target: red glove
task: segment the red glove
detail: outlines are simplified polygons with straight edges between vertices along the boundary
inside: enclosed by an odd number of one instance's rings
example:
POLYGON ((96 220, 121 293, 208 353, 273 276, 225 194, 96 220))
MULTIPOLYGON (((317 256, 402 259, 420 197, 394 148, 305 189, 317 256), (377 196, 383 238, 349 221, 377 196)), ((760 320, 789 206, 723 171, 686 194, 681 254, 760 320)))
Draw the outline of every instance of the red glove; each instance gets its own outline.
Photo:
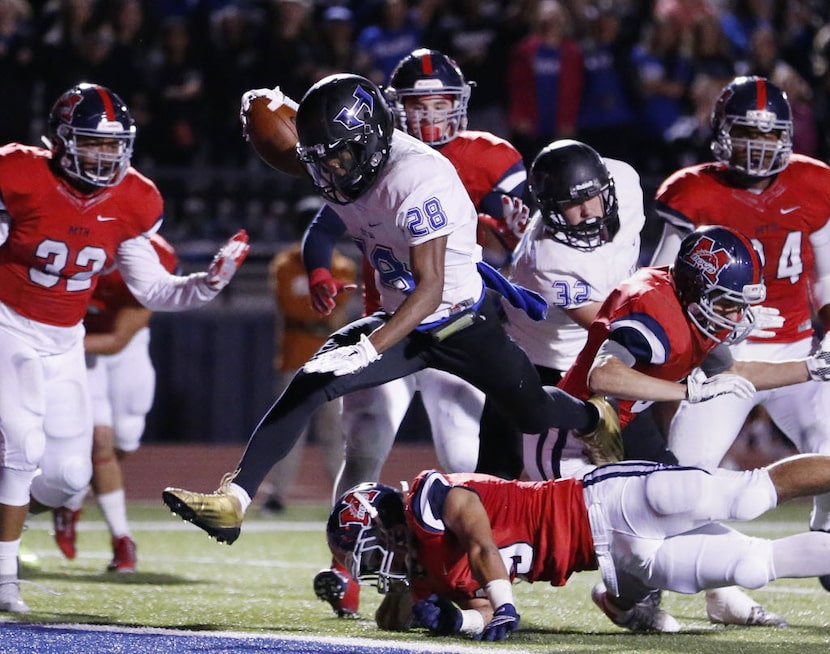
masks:
POLYGON ((212 288, 220 290, 227 285, 247 256, 250 247, 248 243, 248 236, 245 230, 241 229, 222 246, 215 256, 207 272, 207 282, 212 288))
POLYGON ((311 271, 309 275, 309 283, 310 295, 313 308, 319 313, 323 315, 330 315, 336 305, 334 298, 341 292, 356 289, 358 285, 345 283, 332 277, 331 272, 326 268, 320 267, 311 271))

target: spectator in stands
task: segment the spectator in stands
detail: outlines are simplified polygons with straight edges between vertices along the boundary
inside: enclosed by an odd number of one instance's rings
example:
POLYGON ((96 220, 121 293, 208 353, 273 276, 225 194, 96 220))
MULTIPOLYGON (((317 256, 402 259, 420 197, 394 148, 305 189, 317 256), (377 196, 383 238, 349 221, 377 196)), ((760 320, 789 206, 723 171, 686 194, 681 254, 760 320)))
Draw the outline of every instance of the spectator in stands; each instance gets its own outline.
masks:
POLYGON ((518 43, 510 56, 507 90, 509 98, 508 122, 511 134, 510 140, 522 154, 527 165, 544 145, 553 140, 573 136, 575 132, 583 81, 582 55, 578 43, 570 37, 570 16, 558 0, 540 0, 534 32, 518 43))
POLYGON ((584 71, 584 85, 580 102, 577 129, 580 140, 603 152, 604 156, 625 160, 633 160, 640 126, 636 118, 636 102, 637 80, 631 66, 629 53, 632 44, 626 43, 621 37, 621 11, 613 5, 598 5, 587 8, 589 32, 581 42, 584 71))
POLYGON ((192 46, 192 38, 186 22, 179 18, 170 18, 163 26, 160 46, 154 51, 149 69, 151 122, 148 126, 148 146, 157 164, 190 166, 195 163, 201 147, 205 145, 206 133, 204 115, 205 100, 204 73, 198 57, 192 46))
POLYGON ((638 124, 642 126, 638 160, 642 171, 659 174, 678 165, 665 134, 688 110, 688 95, 693 73, 690 59, 683 53, 682 26, 670 18, 657 18, 649 26, 641 43, 636 46, 632 54, 632 63, 635 69, 638 84, 639 108, 638 124))
MULTIPOLYGON (((380 14, 380 21, 367 26, 359 32, 356 45, 355 62, 355 71, 363 75, 379 85, 385 84, 400 59, 421 45, 422 29, 417 15, 409 11, 406 0, 378 0, 376 4, 380 14)), ((285 90, 286 94, 292 97, 302 97, 302 92, 295 95, 285 90)))
POLYGON ((20 109, 31 106, 33 89, 35 82, 35 58, 36 44, 34 40, 32 20, 32 11, 29 3, 24 0, 0 0, 0 77, 3 81, 4 89, 0 97, 0 143, 15 141, 26 143, 30 142, 30 112, 20 109))

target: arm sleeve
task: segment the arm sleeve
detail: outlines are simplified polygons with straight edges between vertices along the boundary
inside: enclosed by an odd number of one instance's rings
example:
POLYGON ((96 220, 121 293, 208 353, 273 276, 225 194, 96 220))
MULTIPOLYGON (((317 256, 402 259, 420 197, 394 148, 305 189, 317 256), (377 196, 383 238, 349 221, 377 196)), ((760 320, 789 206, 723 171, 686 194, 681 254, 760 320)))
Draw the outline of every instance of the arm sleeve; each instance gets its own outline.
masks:
POLYGON ((663 223, 663 229, 660 240, 655 249, 650 265, 655 267, 673 264, 680 248, 680 244, 684 237, 694 230, 694 225, 682 214, 658 200, 654 203, 654 211, 656 215, 663 223))
POLYGON ((330 268, 335 245, 346 231, 345 225, 335 211, 324 204, 307 227, 302 239, 302 257, 306 271, 312 271, 318 268, 330 268))
POLYGON ((8 238, 10 229, 10 217, 8 213, 0 209, 0 247, 4 244, 8 238))
POLYGON ((816 304, 819 309, 830 303, 830 219, 821 229, 810 234, 809 239, 814 251, 814 255, 816 268, 815 297, 816 304))
POLYGON ((184 276, 173 275, 166 270, 160 262, 157 254, 147 236, 143 235, 123 241, 117 251, 116 260, 121 273, 130 291, 142 305, 154 311, 177 311, 197 308, 206 304, 220 292, 210 287, 206 282, 207 272, 202 272, 184 276))

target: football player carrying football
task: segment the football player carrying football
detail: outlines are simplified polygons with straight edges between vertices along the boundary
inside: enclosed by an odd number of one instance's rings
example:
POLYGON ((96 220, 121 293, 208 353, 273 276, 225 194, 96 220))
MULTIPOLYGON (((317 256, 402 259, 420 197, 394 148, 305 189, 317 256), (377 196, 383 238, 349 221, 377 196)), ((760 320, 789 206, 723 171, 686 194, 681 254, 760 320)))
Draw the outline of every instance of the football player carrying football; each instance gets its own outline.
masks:
MULTIPOLYGON (((472 86, 452 59, 435 50, 417 49, 402 59, 394 70, 384 92, 397 123, 397 127, 434 148, 451 161, 478 212, 478 240, 485 260, 499 268, 506 262, 524 227, 528 212, 522 202, 527 174, 520 154, 510 143, 490 133, 467 129, 467 108, 472 86)), ((360 482, 378 479, 415 392, 420 391, 440 464, 449 472, 470 472, 476 469, 479 446, 479 424, 485 395, 471 384, 445 371, 430 368, 376 387, 353 392, 343 397, 343 428, 345 460, 335 488, 334 497, 360 482)), ((304 239, 304 260, 318 291, 332 278, 329 269, 334 236, 345 229, 335 211, 326 206, 309 226, 304 239)), ((315 578, 314 587, 318 597, 329 602, 340 616, 356 613, 359 605, 358 584, 350 583, 346 569, 322 570, 315 578)), ((382 307, 370 265, 364 264, 364 315, 370 315, 382 307)))
MULTIPOLYGON (((780 315, 783 325, 766 333, 764 339, 755 334, 733 349, 735 358, 776 361, 805 357, 814 348, 813 307, 826 327, 830 321, 830 168, 818 160, 792 153, 793 125, 790 105, 783 90, 761 77, 738 77, 723 89, 712 111, 712 151, 717 161, 681 169, 666 179, 657 191, 655 209, 664 222, 663 235, 652 262, 663 265, 675 257, 681 237, 698 226, 715 223, 734 227, 748 236, 760 251, 764 264, 763 277, 768 290, 765 305, 780 315)), ((745 397, 726 395, 702 406, 683 402, 672 422, 668 444, 681 463, 709 467, 718 466, 755 405, 763 405, 775 423, 801 452, 830 452, 830 389, 812 383, 766 390, 745 397), (700 424, 708 425, 702 438, 700 424)), ((815 497, 810 528, 830 531, 830 496, 815 497)), ((721 613, 728 610, 712 602, 712 612, 721 613)), ((821 583, 830 589, 830 578, 821 583)))
POLYGON ((130 166, 136 129, 126 105, 115 93, 99 85, 84 83, 71 88, 58 98, 48 115, 46 149, 11 143, 0 148, 0 416, 2 420, 0 459, 0 612, 24 612, 30 610, 19 594, 17 554, 31 495, 33 511, 62 506, 70 497, 84 490, 90 482, 93 424, 84 356, 82 321, 99 276, 116 264, 131 292, 147 309, 173 311, 206 305, 227 284, 247 254, 247 235, 241 231, 220 249, 208 271, 183 277, 170 274, 161 264, 149 238, 162 224, 162 199, 155 185, 130 166))
POLYGON ((619 438, 614 410, 601 398, 578 400, 556 388, 546 391, 525 353, 506 335, 498 317, 496 301, 486 288, 505 294, 541 318, 546 304, 535 294, 507 282, 496 270, 483 264, 476 240, 477 212, 453 165, 433 148, 394 127, 393 117, 379 89, 370 81, 357 75, 337 74, 317 82, 304 96, 297 111, 298 153, 318 191, 339 217, 372 266, 384 310, 359 320, 334 333, 320 351, 304 365, 252 434, 236 472, 227 474, 215 493, 206 494, 168 487, 162 497, 173 511, 219 540, 230 543, 237 540, 247 507, 269 469, 290 450, 312 411, 323 401, 433 367, 453 373, 499 399, 501 409, 527 433, 558 426, 579 430, 588 441, 619 438))

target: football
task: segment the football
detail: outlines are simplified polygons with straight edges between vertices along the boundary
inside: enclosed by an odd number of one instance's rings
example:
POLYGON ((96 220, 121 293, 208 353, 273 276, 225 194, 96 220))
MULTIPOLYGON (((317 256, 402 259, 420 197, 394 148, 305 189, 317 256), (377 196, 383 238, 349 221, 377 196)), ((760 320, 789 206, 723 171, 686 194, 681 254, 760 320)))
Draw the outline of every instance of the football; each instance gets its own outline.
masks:
POLYGON ((296 110, 285 104, 280 105, 274 112, 269 107, 270 98, 263 96, 252 99, 246 115, 248 140, 261 159, 271 167, 282 172, 296 176, 304 176, 304 168, 297 158, 295 148, 298 140, 296 128, 296 110))

